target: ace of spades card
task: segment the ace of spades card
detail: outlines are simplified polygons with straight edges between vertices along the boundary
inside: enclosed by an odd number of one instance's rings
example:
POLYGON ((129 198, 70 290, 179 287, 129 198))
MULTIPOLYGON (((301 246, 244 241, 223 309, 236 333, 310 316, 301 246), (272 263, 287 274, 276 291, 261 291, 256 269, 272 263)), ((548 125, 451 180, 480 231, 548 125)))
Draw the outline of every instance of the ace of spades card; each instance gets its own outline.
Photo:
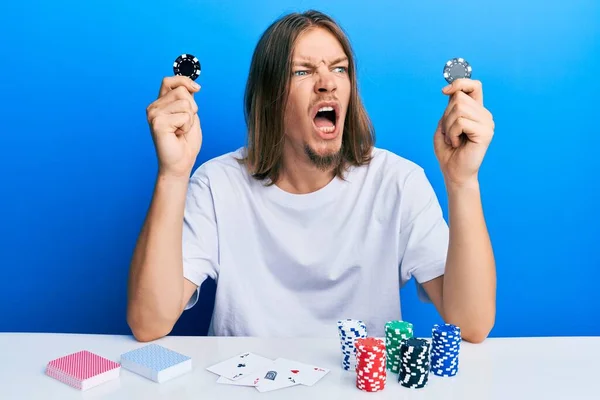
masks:
POLYGON ((235 381, 239 380, 248 376, 258 369, 261 369, 272 362, 272 360, 250 352, 245 352, 226 360, 206 368, 207 370, 230 380, 235 381))

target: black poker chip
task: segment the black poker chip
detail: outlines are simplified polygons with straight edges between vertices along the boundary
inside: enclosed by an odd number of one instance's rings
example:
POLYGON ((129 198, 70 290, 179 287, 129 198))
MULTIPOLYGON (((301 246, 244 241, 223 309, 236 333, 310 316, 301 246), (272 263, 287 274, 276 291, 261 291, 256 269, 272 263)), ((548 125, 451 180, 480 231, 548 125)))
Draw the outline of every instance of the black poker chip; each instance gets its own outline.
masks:
POLYGON ((194 56, 190 54, 181 54, 175 61, 173 65, 173 70, 175 75, 188 76, 190 79, 195 80, 197 79, 201 72, 201 65, 198 59, 194 56))
POLYGON ((445 63, 443 71, 443 75, 445 79, 448 83, 452 83, 454 80, 462 78, 471 78, 472 69, 471 65, 463 58, 454 58, 445 63))
POLYGON ((400 360, 401 362, 398 375, 398 382, 403 386, 408 388, 417 389, 424 388, 428 383, 430 371, 430 366, 431 344, 424 339, 416 338, 410 338, 401 342, 400 349, 400 360))

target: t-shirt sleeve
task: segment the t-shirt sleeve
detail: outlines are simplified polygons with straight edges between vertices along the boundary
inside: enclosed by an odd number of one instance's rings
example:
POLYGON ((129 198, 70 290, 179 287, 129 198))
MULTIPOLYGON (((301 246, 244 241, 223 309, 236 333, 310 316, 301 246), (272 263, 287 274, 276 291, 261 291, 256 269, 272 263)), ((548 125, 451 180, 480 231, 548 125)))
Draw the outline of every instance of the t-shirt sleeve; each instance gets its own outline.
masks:
POLYGON ((184 277, 199 287, 187 303, 185 310, 192 308, 198 301, 200 287, 207 277, 217 280, 219 270, 217 225, 211 188, 206 177, 201 171, 197 171, 191 178, 188 187, 185 204, 182 238, 183 272, 184 277))
POLYGON ((402 214, 401 221, 400 244, 403 254, 400 266, 400 277, 402 286, 414 276, 417 284, 417 292, 420 299, 427 302, 431 301, 423 289, 421 284, 444 274, 449 241, 449 228, 444 218, 443 213, 436 195, 423 169, 418 167, 406 178, 401 194, 401 206, 402 214))

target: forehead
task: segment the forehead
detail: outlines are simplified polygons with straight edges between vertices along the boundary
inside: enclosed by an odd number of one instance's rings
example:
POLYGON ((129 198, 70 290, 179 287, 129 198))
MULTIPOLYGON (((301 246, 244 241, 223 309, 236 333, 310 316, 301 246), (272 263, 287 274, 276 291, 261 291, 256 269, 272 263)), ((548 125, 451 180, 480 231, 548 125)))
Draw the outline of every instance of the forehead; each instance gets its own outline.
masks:
POLYGON ((313 28, 303 32, 298 38, 293 53, 294 59, 302 60, 306 60, 314 62, 320 62, 324 60, 330 60, 346 56, 343 47, 336 37, 329 31, 323 28, 313 28))

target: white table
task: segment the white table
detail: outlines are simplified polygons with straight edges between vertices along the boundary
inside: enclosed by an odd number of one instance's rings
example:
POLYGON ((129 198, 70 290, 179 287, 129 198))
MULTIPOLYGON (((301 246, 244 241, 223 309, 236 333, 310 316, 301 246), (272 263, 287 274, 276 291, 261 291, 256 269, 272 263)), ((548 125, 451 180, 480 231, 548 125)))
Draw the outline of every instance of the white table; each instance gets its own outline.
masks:
POLYGON ((122 369, 120 379, 82 392, 46 376, 43 372, 48 361, 79 350, 86 349, 118 362, 120 354, 143 345, 129 336, 57 334, 0 333, 0 400, 23 399, 126 399, 130 400, 175 399, 179 400, 278 399, 292 400, 343 399, 458 399, 462 400, 519 399, 600 399, 600 337, 493 338, 476 345, 465 342, 461 345, 459 374, 452 378, 442 378, 431 374, 427 387, 420 389, 404 388, 393 379, 390 372, 385 390, 375 393, 362 392, 355 387, 355 374, 341 369, 339 344, 336 339, 273 339, 206 337, 168 337, 160 339, 156 343, 193 357, 193 372, 165 383, 159 384, 122 369), (251 351, 269 358, 283 357, 330 368, 331 372, 312 387, 296 386, 265 393, 258 392, 255 388, 219 384, 215 382, 218 377, 204 368, 245 351, 251 351))

